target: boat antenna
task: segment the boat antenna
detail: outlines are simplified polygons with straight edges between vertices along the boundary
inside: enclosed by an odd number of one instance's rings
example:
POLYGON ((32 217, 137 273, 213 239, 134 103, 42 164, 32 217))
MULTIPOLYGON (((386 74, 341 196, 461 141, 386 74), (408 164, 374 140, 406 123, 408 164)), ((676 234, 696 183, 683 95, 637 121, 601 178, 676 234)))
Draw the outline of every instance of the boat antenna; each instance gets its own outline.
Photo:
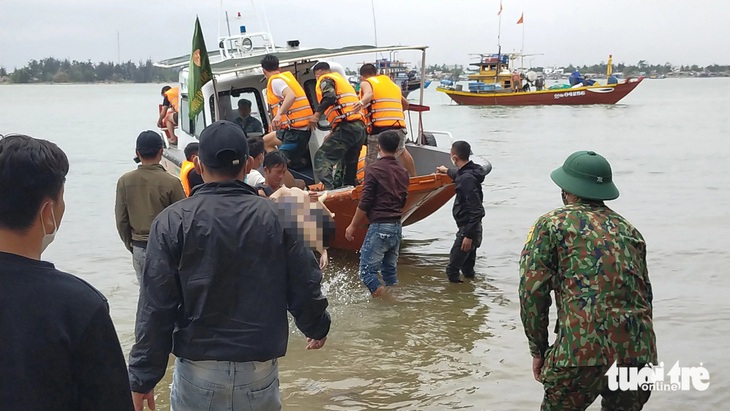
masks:
POLYGON ((518 24, 522 24, 522 36, 521 53, 520 51, 521 57, 521 71, 524 72, 524 35, 525 31, 524 16, 524 12, 523 12, 520 19, 518 20, 518 24))
POLYGON ((498 13, 498 18, 499 16, 498 23, 498 46, 501 50, 501 19, 502 5, 502 1, 500 0, 500 7, 498 13))
POLYGON ((496 67, 494 83, 498 83, 498 77, 500 72, 501 60, 501 13, 503 8, 502 5, 502 0, 500 0, 500 5, 498 13, 498 58, 496 67))
MULTIPOLYGON (((377 33, 376 17, 374 5, 374 0, 371 0, 371 5, 373 21, 374 35, 374 44, 376 48, 378 46, 377 33)), ((375 54, 375 58, 377 61, 378 57, 377 53, 375 53, 375 54)))
POLYGON ((229 20, 228 11, 225 11, 225 13, 227 28, 228 35, 230 38, 231 34, 230 25, 229 20))
POLYGON ((254 9, 254 13, 256 14, 259 23, 262 27, 265 26, 268 33, 269 38, 271 42, 272 51, 275 52, 276 50, 275 42, 270 28, 268 20, 266 14, 265 7, 262 3, 262 12, 265 24, 262 24, 260 16, 256 9, 255 1, 251 0, 251 3, 254 9))

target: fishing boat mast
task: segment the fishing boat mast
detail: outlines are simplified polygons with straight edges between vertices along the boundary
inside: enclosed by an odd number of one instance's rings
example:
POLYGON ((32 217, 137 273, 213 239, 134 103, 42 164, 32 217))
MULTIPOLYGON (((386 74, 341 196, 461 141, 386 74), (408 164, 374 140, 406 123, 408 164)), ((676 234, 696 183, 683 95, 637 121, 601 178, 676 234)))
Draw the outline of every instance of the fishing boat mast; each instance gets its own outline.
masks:
POLYGON ((500 0, 500 6, 498 14, 498 21, 499 19, 498 28, 498 56, 495 74, 494 81, 495 84, 498 83, 498 77, 501 70, 500 68, 501 62, 501 19, 502 5, 502 1, 500 0))

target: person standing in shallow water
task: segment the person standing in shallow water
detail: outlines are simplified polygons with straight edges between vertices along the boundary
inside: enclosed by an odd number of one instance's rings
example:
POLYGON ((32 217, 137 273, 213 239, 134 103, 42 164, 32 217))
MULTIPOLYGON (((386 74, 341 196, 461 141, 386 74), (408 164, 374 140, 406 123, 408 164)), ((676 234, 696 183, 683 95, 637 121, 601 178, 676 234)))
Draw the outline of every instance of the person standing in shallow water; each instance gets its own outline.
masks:
POLYGON ((458 227, 456 238, 450 252, 450 259, 445 271, 450 282, 455 283, 463 282, 460 278, 460 271, 468 278, 475 278, 475 270, 476 252, 482 241, 482 219, 485 215, 483 204, 483 193, 481 185, 487 173, 484 167, 470 160, 471 148, 466 141, 455 141, 451 149, 451 160, 455 167, 448 168, 442 165, 436 168, 438 173, 447 174, 455 183, 456 196, 453 207, 453 215, 458 227))
POLYGON ((138 168, 125 174, 118 179, 116 191, 115 212, 117 231, 125 246, 132 254, 134 267, 138 283, 142 286, 141 278, 145 263, 146 247, 152 221, 160 212, 170 205, 186 197, 181 180, 167 173, 160 163, 163 150, 163 141, 159 134, 149 130, 142 133, 137 137, 135 162, 141 163, 138 168))
POLYGON ((658 363, 652 319, 652 290, 646 263, 646 246, 642 235, 628 221, 605 205, 604 201, 615 199, 620 195, 612 180, 612 170, 606 159, 592 151, 579 151, 569 156, 561 167, 552 172, 551 179, 561 188, 562 206, 540 217, 530 230, 520 258, 520 279, 519 292, 521 317, 533 361, 532 371, 535 379, 543 384, 545 392, 541 409, 545 411, 560 410, 585 410, 601 394, 603 410, 640 410, 649 399, 650 391, 609 391, 606 373, 612 365, 638 367, 658 363), (555 328, 557 335, 554 345, 548 346, 548 324, 552 291, 555 295, 558 317, 555 328))
POLYGON ((282 405, 279 388, 278 359, 286 354, 289 333, 287 312, 293 316, 296 326, 307 338, 307 349, 318 349, 324 346, 332 322, 327 311, 328 302, 321 292, 322 274, 312 253, 278 221, 278 210, 273 202, 258 196, 253 188, 243 182, 251 167, 248 146, 244 131, 235 123, 223 120, 212 123, 201 131, 198 164, 204 183, 193 195, 170 206, 156 217, 151 227, 135 328, 136 341, 129 356, 129 373, 133 399, 138 410, 142 410, 145 402, 154 408, 154 388, 166 373, 170 352, 176 357, 171 390, 171 409, 176 411, 205 409, 213 411, 239 409, 239 404, 250 404, 248 410, 280 410, 282 405))
POLYGON ((385 286, 397 285, 397 263, 402 235, 401 217, 406 202, 410 181, 408 172, 396 159, 400 136, 395 130, 387 130, 378 135, 378 147, 380 158, 370 166, 363 182, 362 195, 350 225, 346 229, 345 236, 348 241, 353 241, 355 231, 366 219, 370 222, 361 250, 359 273, 361 279, 374 298, 380 296, 386 291, 377 276, 380 271, 385 286))
POLYGON ((41 260, 42 254, 53 240, 60 227, 65 212, 64 187, 69 164, 65 153, 53 143, 23 135, 0 136, 0 330, 0 410, 9 411, 85 410, 133 411, 124 358, 110 315, 107 299, 92 286, 79 278, 57 270, 52 263, 41 260))

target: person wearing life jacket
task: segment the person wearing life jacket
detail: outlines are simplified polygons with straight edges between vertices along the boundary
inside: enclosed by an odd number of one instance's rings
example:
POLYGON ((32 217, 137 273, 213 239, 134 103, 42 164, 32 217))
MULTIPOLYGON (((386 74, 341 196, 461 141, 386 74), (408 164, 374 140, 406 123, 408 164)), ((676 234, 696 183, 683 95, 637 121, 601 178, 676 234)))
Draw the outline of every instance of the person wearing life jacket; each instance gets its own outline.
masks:
POLYGON ((161 106, 157 124, 159 128, 165 129, 167 135, 168 141, 170 145, 177 145, 178 140, 174 130, 178 123, 179 101, 179 88, 177 87, 164 86, 161 91, 161 95, 163 96, 163 101, 161 106))
POLYGON ((313 113, 309 102, 303 89, 291 72, 281 72, 279 68, 279 61, 276 56, 268 54, 260 61, 263 72, 268 81, 266 91, 266 97, 272 119, 270 133, 264 136, 265 147, 267 152, 278 149, 284 153, 288 159, 288 167, 296 170, 306 167, 308 163, 307 153, 311 131, 309 127, 309 120, 313 113))
POLYGON ((402 95, 400 88, 387 75, 378 75, 376 67, 369 63, 363 65, 360 69, 361 82, 360 99, 356 107, 362 109, 367 129, 367 155, 365 161, 365 172, 367 172, 367 167, 377 159, 378 149, 378 135, 382 132, 390 130, 396 131, 400 137, 400 142, 396 154, 396 158, 407 171, 410 177, 416 177, 416 170, 414 159, 405 147, 406 131, 406 125, 403 110, 408 107, 408 102, 402 95))
POLYGON ((366 140, 366 132, 362 114, 357 107, 358 97, 352 85, 339 73, 331 72, 329 64, 325 62, 317 62, 312 69, 317 79, 315 88, 318 105, 310 122, 312 128, 316 127, 323 114, 333 129, 314 156, 314 171, 326 191, 343 186, 357 186, 357 165, 360 151, 366 140), (337 176, 333 175, 336 166, 338 171, 337 176))
POLYGON ((186 197, 190 196, 194 188, 204 183, 202 178, 195 167, 195 159, 198 155, 199 143, 195 142, 191 142, 185 147, 184 152, 186 159, 182 164, 181 168, 180 177, 186 197))

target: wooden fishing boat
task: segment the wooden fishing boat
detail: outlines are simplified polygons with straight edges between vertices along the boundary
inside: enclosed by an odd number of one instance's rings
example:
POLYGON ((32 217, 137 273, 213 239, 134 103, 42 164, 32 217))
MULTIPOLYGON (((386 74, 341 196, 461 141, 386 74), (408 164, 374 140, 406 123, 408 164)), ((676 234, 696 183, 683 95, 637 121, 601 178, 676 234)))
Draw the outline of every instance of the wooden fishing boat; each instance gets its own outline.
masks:
MULTIPOLYGON (((474 80, 468 84, 468 90, 464 90, 462 84, 442 85, 437 87, 437 91, 443 92, 459 105, 477 105, 486 106, 499 105, 510 106, 615 104, 631 92, 643 81, 644 77, 630 78, 620 82, 616 79, 604 84, 600 84, 590 80, 572 87, 567 85, 558 88, 537 90, 532 87, 528 89, 524 88, 521 79, 516 92, 512 80, 514 70, 510 70, 510 62, 516 60, 521 54, 479 54, 480 61, 470 64, 478 67, 478 73, 469 76, 469 80, 474 80)), ((525 83, 532 83, 536 74, 528 71, 523 76, 525 83)), ((609 56, 607 78, 611 79, 611 56, 609 56)))

